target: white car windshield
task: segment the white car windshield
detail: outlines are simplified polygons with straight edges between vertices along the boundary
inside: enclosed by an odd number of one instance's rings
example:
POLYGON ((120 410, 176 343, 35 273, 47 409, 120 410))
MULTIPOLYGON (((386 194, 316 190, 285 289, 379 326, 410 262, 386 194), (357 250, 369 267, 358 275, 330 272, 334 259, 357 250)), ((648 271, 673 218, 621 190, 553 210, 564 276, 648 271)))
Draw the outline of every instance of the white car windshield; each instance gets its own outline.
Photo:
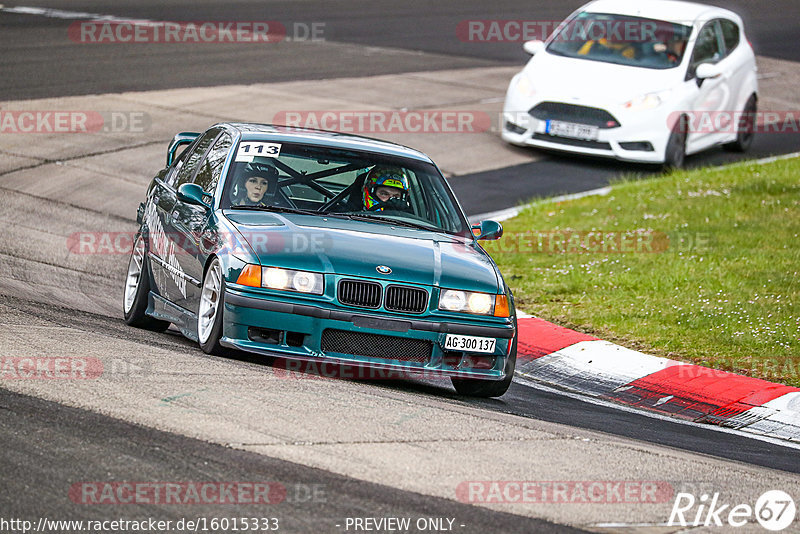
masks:
POLYGON ((550 41, 546 51, 553 54, 573 58, 655 69, 666 69, 676 67, 681 63, 691 31, 691 26, 645 18, 611 14, 582 12, 564 23, 550 41))

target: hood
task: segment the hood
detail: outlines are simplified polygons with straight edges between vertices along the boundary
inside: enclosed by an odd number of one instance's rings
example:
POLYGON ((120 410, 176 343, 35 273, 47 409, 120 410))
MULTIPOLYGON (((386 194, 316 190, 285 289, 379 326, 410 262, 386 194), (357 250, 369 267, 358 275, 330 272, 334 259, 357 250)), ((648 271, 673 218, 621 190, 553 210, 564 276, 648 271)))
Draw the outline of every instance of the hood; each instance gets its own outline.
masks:
POLYGON ((681 83, 685 69, 680 66, 669 69, 651 69, 614 64, 584 59, 567 58, 542 51, 531 58, 523 71, 529 78, 536 92, 535 97, 537 101, 550 100, 608 108, 614 106, 620 106, 625 102, 644 94, 663 91, 674 87, 681 83))
POLYGON ((492 260, 472 240, 440 233, 379 223, 310 215, 255 212, 226 212, 227 217, 253 249, 262 265, 416 284, 496 293, 500 287, 498 274, 492 260), (381 265, 389 267, 392 273, 382 274, 375 269, 381 265))

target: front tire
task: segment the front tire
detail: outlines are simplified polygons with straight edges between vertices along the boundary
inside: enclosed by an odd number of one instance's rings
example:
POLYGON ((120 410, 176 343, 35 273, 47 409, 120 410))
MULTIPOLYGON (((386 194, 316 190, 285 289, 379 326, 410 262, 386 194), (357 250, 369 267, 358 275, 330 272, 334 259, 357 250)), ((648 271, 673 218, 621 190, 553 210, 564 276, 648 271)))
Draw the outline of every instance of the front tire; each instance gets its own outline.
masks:
POLYGON ((452 384, 456 391, 459 395, 484 398, 499 397, 506 393, 513 379, 516 362, 517 348, 517 338, 515 337, 513 343, 512 348, 506 362, 504 370, 504 379, 497 381, 491 381, 478 379, 462 378, 451 378, 452 384))
POLYGON ((685 163, 686 151, 686 141, 688 128, 687 121, 685 116, 681 116, 676 122, 672 129, 665 151, 665 160, 663 166, 664 171, 669 171, 683 168, 685 163))
POLYGON ((755 133, 756 123, 757 102, 755 95, 751 95, 746 103, 741 117, 737 126, 737 137, 735 141, 723 145, 724 149, 735 152, 746 152, 752 145, 755 133))
POLYGON ((222 336, 222 331, 224 308, 224 293, 225 283, 219 258, 214 258, 206 271, 201 291, 197 320, 197 328, 198 340, 201 348, 205 353, 215 355, 223 355, 225 349, 221 346, 219 341, 222 336))
POLYGON ((163 332, 169 327, 170 323, 146 315, 148 304, 150 274, 144 239, 140 233, 135 240, 128 267, 123 297, 123 304, 124 320, 128 325, 158 332, 163 332))

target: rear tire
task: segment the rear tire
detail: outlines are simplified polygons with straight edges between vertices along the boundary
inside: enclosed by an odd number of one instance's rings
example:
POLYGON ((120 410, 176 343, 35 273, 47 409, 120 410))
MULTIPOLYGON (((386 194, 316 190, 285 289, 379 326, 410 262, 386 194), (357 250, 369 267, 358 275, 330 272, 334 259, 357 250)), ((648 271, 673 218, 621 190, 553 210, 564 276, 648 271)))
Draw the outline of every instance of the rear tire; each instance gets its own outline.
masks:
POLYGON ((686 153, 687 121, 685 116, 681 116, 676 122, 672 129, 665 151, 665 160, 663 164, 663 170, 668 171, 684 168, 686 153))
POLYGON ((498 381, 491 381, 478 379, 462 378, 451 378, 452 384, 456 391, 459 395, 484 398, 501 397, 508 389, 513 379, 517 352, 517 339, 515 336, 511 351, 506 361, 504 378, 498 381))
POLYGON ((198 340, 201 348, 205 353, 219 356, 225 354, 225 349, 219 342, 222 335, 224 308, 224 301, 225 281, 222 273, 222 269, 218 258, 214 258, 206 271, 201 291, 199 307, 197 317, 197 328, 198 340))
POLYGON ((170 322, 156 319, 145 314, 148 306, 150 271, 144 240, 140 233, 135 240, 128 267, 123 298, 123 304, 124 320, 128 325, 153 331, 162 332, 169 328, 170 322))
POLYGON ((735 152, 746 152, 752 145, 755 133, 756 121, 757 103, 755 95, 751 95, 744 107, 742 115, 737 126, 737 137, 735 141, 723 145, 724 149, 735 152))

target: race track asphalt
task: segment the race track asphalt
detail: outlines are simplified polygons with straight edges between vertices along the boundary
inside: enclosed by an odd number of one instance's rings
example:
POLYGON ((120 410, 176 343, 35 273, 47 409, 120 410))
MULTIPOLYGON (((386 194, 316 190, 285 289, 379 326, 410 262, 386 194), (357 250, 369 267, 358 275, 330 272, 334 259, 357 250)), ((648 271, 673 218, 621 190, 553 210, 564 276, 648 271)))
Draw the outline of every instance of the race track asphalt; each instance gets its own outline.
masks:
MULTIPOLYGON (((154 164, 132 157, 157 150, 144 144, 107 169, 100 154, 71 162, 76 166, 32 161, 30 173, 5 171, 0 178, 0 219, 9 229, 0 241, 0 339, 5 357, 36 356, 92 357, 111 363, 121 361, 145 373, 64 384, 42 381, 6 381, 0 391, 3 486, 0 507, 3 517, 78 519, 219 517, 252 512, 243 506, 89 506, 71 501, 68 488, 83 481, 213 481, 276 480, 300 492, 317 483, 325 488, 326 500, 301 499, 257 512, 279 514, 288 532, 344 532, 335 522, 347 517, 450 517, 465 525, 458 532, 559 532, 575 525, 597 531, 600 523, 618 523, 620 531, 662 531, 672 503, 475 505, 458 501, 455 488, 465 480, 662 480, 674 487, 719 491, 732 502, 752 502, 767 489, 783 489, 798 497, 799 462, 796 448, 662 420, 593 403, 519 382, 499 401, 458 398, 449 385, 440 383, 281 379, 271 362, 245 355, 211 359, 175 333, 154 334, 125 327, 115 307, 124 269, 124 258, 69 258, 64 249, 65 235, 84 228, 133 228, 130 191, 142 191, 154 164), (102 192, 84 184, 68 201, 52 201, 46 191, 81 172, 111 175, 102 192), (25 182, 38 173, 46 180, 25 182)), ((278 20, 287 24, 325 22, 327 43, 285 43, 261 50, 243 45, 169 45, 115 46, 75 44, 64 37, 71 20, 0 12, 0 47, 3 51, 0 101, 163 89, 355 77, 461 68, 514 67, 526 60, 518 42, 479 46, 455 39, 455 27, 463 20, 530 18, 558 20, 582 2, 479 2, 326 2, 165 2, 123 0, 119 2, 45 0, 35 6, 158 20, 278 20)), ((636 166, 511 149, 525 163, 461 174, 450 180, 469 214, 492 211, 529 198, 592 189, 621 174, 653 172, 636 166)), ((800 54, 794 46, 800 4, 778 0, 767 10, 743 1, 722 3, 743 10, 756 49, 761 55, 798 61, 800 54)), ((796 136, 759 137, 753 155, 797 151, 796 136)), ((731 161, 729 153, 714 151, 689 160, 695 166, 731 161)))

